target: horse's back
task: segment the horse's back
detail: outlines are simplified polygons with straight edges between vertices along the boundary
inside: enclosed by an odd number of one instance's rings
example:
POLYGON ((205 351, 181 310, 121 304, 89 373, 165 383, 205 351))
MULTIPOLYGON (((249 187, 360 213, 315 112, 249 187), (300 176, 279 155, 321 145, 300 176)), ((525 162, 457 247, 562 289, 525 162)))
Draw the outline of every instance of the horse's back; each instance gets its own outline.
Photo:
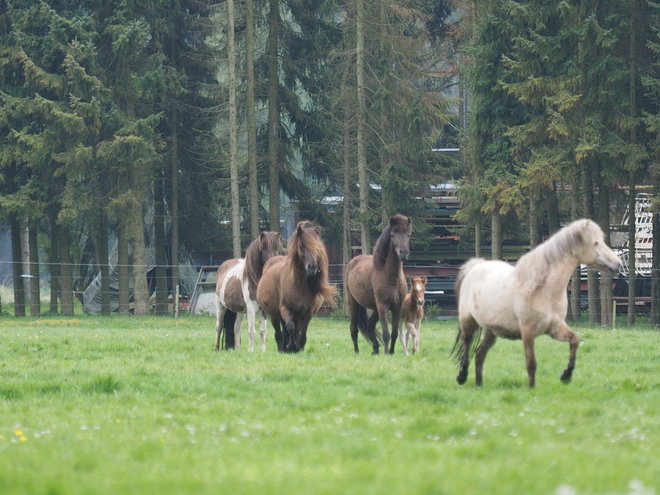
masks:
POLYGON ((236 258, 225 261, 219 268, 217 273, 216 290, 216 298, 225 308, 238 313, 246 313, 246 308, 242 286, 242 275, 244 270, 245 262, 244 258, 236 258))
POLYGON ((517 338, 519 326, 515 311, 515 307, 519 298, 516 280, 513 274, 514 268, 511 264, 498 260, 483 260, 472 265, 468 271, 463 273, 458 295, 459 307, 459 318, 472 318, 483 328, 493 329, 495 333, 504 337, 517 338))

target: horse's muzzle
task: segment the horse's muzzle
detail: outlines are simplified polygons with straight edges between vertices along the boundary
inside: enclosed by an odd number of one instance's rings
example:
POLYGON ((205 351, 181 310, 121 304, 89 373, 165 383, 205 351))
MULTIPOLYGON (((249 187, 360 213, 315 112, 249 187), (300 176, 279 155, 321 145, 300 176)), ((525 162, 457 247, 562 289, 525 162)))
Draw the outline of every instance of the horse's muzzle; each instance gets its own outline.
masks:
POLYGON ((423 306, 425 302, 425 300, 423 299, 417 299, 416 302, 418 306, 423 306))
POLYGON ((309 265, 307 266, 306 267, 306 273, 308 277, 312 277, 316 275, 317 274, 319 270, 318 265, 309 265))
POLYGON ((400 261, 405 261, 408 259, 410 252, 409 250, 400 250, 398 254, 400 261))
MULTIPOLYGON (((611 273, 613 275, 617 275, 615 274, 619 273, 620 267, 620 262, 613 262, 609 260, 605 260, 603 264, 605 269, 611 273)), ((602 270, 604 269, 600 268, 602 272, 602 270)))

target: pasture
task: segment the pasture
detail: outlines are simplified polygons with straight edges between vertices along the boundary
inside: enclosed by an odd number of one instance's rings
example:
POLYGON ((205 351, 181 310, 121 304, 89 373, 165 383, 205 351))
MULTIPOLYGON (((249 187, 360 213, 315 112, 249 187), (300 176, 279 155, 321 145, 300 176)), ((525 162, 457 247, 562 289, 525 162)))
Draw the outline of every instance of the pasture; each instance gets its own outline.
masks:
POLYGON ((348 320, 315 317, 310 324, 306 349, 300 354, 277 354, 270 322, 265 353, 248 354, 246 338, 241 349, 214 353, 214 318, 186 315, 180 318, 83 317, 0 318, 0 494, 216 494, 220 493, 271 494, 472 494, 660 494, 660 333, 643 326, 615 331, 582 325, 574 327, 581 340, 573 382, 565 386, 558 380, 568 358, 568 345, 543 336, 536 340, 537 372, 536 389, 529 391, 521 341, 497 341, 484 367, 484 389, 474 387, 474 366, 464 387, 455 382, 457 369, 448 356, 456 335, 456 320, 422 322, 420 352, 406 359, 398 341, 395 355, 373 356, 361 335, 362 354, 354 355, 348 320))

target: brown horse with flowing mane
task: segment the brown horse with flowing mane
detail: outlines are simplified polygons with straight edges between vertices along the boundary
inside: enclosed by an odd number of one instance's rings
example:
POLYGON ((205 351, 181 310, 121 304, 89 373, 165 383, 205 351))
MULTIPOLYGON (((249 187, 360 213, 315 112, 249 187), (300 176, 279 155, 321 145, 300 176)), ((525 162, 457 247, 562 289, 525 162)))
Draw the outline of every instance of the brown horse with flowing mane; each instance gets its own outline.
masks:
POLYGON ((398 334, 404 298, 407 292, 407 285, 403 270, 403 261, 409 257, 409 244, 412 228, 412 220, 408 217, 398 214, 390 218, 389 223, 382 232, 373 250, 373 255, 358 255, 349 262, 346 269, 346 298, 350 316, 350 329, 355 353, 359 353, 358 342, 358 330, 362 333, 373 345, 373 354, 378 354, 381 335, 385 353, 393 354, 398 334), (389 310, 392 315, 392 328, 391 345, 387 318, 389 310), (379 320, 381 323, 382 335, 376 331, 376 325, 379 320), (367 317, 367 309, 374 310, 371 317, 367 317))
POLYGON ((225 261, 218 269, 216 287, 216 338, 214 350, 219 350, 224 328, 225 334, 226 348, 240 347, 240 327, 247 312, 249 327, 249 351, 254 352, 255 323, 257 312, 261 316, 260 327, 260 351, 265 352, 266 321, 256 300, 257 286, 261 277, 264 266, 268 260, 279 253, 282 249, 281 234, 267 231, 261 233, 247 248, 245 258, 236 258, 225 261), (233 326, 233 332, 229 331, 233 326))
POLYGON ((257 300, 263 310, 271 319, 279 352, 289 353, 303 351, 306 343, 308 326, 313 316, 325 301, 333 305, 338 290, 328 282, 328 257, 317 227, 308 221, 301 221, 287 243, 287 255, 272 257, 265 266, 257 291, 257 300))

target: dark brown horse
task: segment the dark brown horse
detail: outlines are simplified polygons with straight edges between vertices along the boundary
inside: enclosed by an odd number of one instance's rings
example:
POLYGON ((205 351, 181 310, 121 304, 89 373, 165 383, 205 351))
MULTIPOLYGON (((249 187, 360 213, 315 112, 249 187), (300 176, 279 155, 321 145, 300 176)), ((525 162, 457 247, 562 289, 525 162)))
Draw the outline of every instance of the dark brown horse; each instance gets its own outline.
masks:
POLYGON ((403 302, 408 289, 403 270, 403 261, 409 257, 409 243, 411 235, 411 218, 398 214, 390 218, 388 225, 382 232, 373 250, 373 255, 358 255, 350 261, 346 269, 346 298, 350 316, 350 329, 355 353, 359 353, 358 342, 358 330, 372 343, 374 355, 379 353, 380 336, 376 330, 376 324, 380 319, 382 332, 382 340, 385 353, 393 353, 399 329, 403 302), (387 317, 390 310, 392 315, 392 333, 391 344, 387 317), (375 310, 368 319, 366 309, 375 310))
MULTIPOLYGON (((255 323, 256 315, 259 310, 259 306, 256 300, 257 286, 261 277, 264 266, 269 259, 278 254, 282 248, 281 237, 279 233, 273 232, 262 232, 247 248, 245 258, 236 258, 225 261, 218 269, 216 287, 216 339, 214 349, 218 352, 224 327, 226 327, 228 347, 240 347, 240 329, 244 317, 247 312, 249 327, 249 351, 254 352, 255 323), (233 333, 234 339, 229 338, 229 325, 233 326, 233 333), (233 341, 234 345, 228 345, 233 341), (230 318, 225 317, 230 314, 230 318)), ((261 317, 260 326, 260 351, 265 352, 266 321, 263 314, 259 312, 261 317)))
POLYGON ((257 291, 257 300, 263 310, 271 319, 275 332, 275 338, 280 352, 298 352, 304 350, 309 323, 324 301, 333 304, 337 289, 328 282, 328 257, 317 227, 306 220, 297 224, 296 230, 289 240, 287 246, 287 256, 275 256, 266 264, 257 291))

